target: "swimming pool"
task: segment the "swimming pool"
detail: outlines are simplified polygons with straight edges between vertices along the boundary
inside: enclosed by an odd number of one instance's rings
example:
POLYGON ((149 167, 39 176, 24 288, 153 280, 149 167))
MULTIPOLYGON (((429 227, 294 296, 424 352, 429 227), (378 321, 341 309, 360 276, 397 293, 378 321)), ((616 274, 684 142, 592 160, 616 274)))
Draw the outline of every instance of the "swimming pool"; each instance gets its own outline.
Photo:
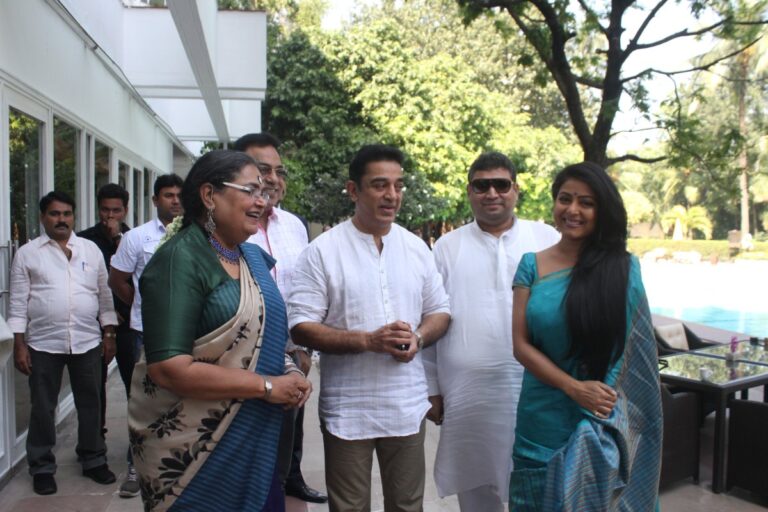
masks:
POLYGON ((654 313, 708 326, 768 338, 768 301, 765 294, 768 289, 768 261, 744 261, 742 262, 713 265, 709 264, 676 264, 664 262, 642 263, 642 275, 652 313, 654 313))
POLYGON ((747 334, 751 336, 768 337, 768 312, 743 311, 732 310, 711 306, 703 307, 651 307, 651 311, 656 314, 677 318, 689 322, 699 323, 708 326, 747 334))

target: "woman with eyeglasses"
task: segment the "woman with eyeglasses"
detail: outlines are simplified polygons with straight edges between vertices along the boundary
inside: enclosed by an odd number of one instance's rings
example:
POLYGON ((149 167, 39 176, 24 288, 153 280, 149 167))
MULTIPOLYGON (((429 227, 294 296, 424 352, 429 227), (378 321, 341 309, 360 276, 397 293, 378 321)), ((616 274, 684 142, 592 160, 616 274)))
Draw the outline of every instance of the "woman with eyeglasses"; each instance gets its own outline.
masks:
POLYGON ((649 511, 656 508, 661 455, 662 418, 656 348, 638 261, 626 251, 627 219, 621 196, 609 176, 596 164, 585 162, 564 168, 556 177, 552 187, 554 221, 562 239, 548 250, 524 255, 514 280, 513 333, 514 354, 525 370, 518 410, 510 490, 510 511, 558 510, 649 511))
POLYGON ((310 395, 312 386, 295 366, 286 363, 284 349, 288 334, 285 306, 269 271, 275 261, 255 245, 242 243, 258 230, 257 222, 267 199, 256 163, 244 153, 223 150, 206 153, 194 164, 182 188, 182 202, 185 212, 181 229, 159 248, 144 270, 140 283, 144 329, 144 353, 134 372, 129 407, 129 434, 135 466, 139 474, 145 510, 226 511, 251 510, 284 511, 284 497, 274 468, 284 407, 300 407, 310 395))

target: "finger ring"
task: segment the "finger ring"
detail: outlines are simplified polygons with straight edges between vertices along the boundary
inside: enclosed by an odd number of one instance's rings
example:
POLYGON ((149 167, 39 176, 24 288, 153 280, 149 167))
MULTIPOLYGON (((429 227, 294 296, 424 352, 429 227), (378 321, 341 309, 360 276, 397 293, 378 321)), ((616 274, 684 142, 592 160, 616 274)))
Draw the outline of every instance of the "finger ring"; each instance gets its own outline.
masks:
POLYGON ((594 410, 593 413, 595 416, 599 416, 600 415, 598 411, 596 410, 594 410))

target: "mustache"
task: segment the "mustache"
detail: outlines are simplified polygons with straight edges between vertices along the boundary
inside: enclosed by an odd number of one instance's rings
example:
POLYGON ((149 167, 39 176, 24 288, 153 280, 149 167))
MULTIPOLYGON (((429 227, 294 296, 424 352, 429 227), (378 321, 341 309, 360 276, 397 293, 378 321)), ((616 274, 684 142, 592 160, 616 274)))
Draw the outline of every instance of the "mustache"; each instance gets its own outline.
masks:
POLYGON ((64 222, 59 222, 61 223, 57 223, 54 227, 56 228, 61 227, 69 227, 69 225, 68 224, 64 222))

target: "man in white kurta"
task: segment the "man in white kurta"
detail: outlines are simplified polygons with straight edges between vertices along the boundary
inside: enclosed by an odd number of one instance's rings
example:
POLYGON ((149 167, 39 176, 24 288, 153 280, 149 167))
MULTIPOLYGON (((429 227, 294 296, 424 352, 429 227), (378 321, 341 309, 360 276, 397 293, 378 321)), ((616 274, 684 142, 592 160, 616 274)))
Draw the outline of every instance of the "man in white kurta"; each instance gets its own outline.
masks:
POLYGON ((517 265, 524 253, 542 250, 558 241, 559 234, 549 225, 515 218, 514 210, 518 195, 515 171, 509 159, 500 153, 485 153, 470 166, 467 192, 475 217, 475 221, 441 237, 434 247, 435 259, 451 301, 452 322, 441 342, 424 351, 424 362, 432 408, 429 418, 442 424, 434 474, 440 497, 458 494, 461 511, 502 511, 507 498, 517 403, 524 369, 513 357, 511 317, 512 313, 512 284, 517 265))
POLYGON ((347 192, 355 204, 354 216, 315 239, 298 258, 287 303, 289 324, 294 342, 322 351, 319 411, 324 443, 326 481, 330 512, 371 511, 371 472, 374 451, 379 461, 385 512, 419 512, 423 511, 425 414, 430 408, 420 351, 442 336, 449 324, 449 301, 429 250, 421 240, 393 222, 402 202, 404 184, 401 151, 389 146, 371 145, 361 148, 351 162, 347 192))

